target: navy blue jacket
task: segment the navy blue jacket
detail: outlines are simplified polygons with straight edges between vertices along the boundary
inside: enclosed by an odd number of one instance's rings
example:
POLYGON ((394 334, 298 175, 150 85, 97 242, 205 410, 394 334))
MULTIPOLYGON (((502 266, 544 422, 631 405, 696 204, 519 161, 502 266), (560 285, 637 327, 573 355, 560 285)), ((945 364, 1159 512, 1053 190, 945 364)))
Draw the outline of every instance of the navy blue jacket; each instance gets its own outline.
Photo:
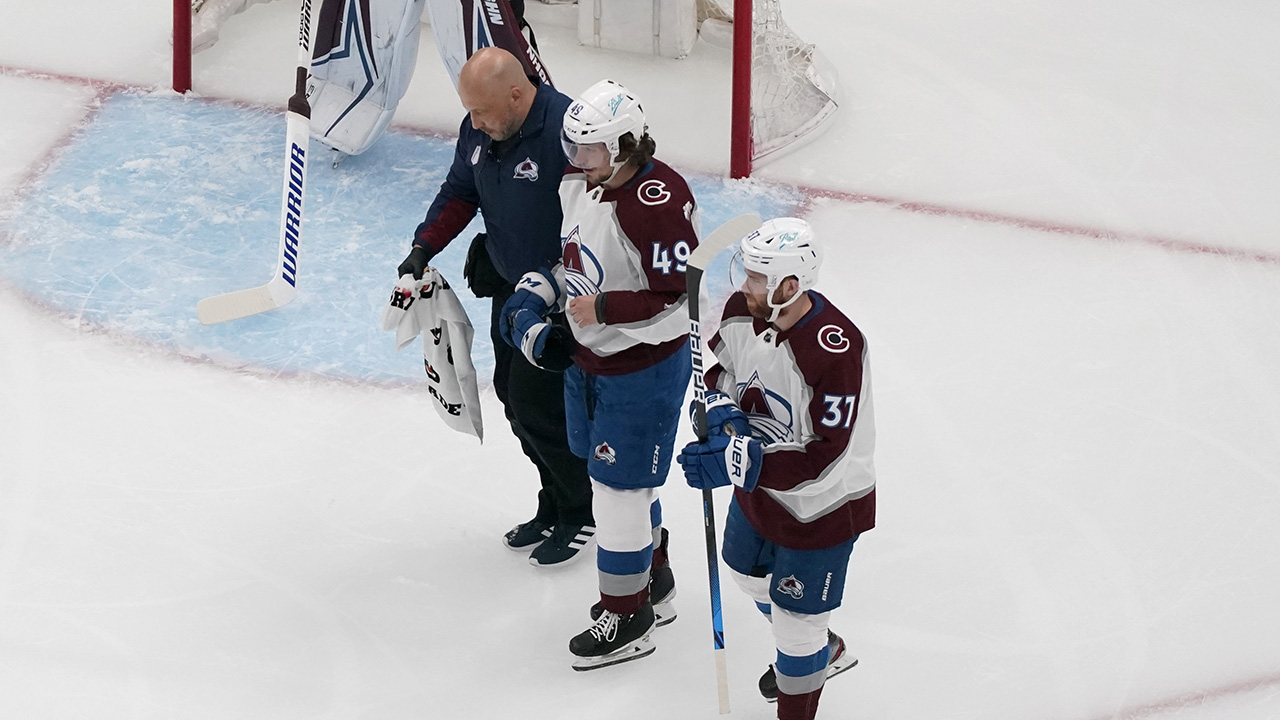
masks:
POLYGON ((553 266, 561 257, 560 237, 562 214, 558 192, 567 161, 560 139, 563 117, 572 100, 549 85, 540 84, 529 112, 518 133, 497 144, 485 133, 472 127, 469 113, 461 124, 453 164, 423 222, 418 226, 413 244, 425 248, 432 258, 440 252, 462 231, 479 210, 482 215, 488 236, 487 247, 495 268, 512 285, 526 272, 553 266))

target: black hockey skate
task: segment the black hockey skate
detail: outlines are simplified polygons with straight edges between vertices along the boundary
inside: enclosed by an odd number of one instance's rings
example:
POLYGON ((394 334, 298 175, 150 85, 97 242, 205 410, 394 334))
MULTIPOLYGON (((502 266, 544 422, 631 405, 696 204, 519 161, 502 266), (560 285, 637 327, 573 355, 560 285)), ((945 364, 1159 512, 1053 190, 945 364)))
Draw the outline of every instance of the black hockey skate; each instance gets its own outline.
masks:
MULTIPOLYGON (((662 627, 668 625, 676 619, 676 609, 673 602, 676 592, 674 576, 668 561, 660 568, 651 571, 651 576, 649 582, 649 596, 654 610, 656 627, 662 627)), ((660 549, 664 557, 668 557, 667 552, 669 533, 664 527, 661 533, 662 539, 660 549)), ((590 608, 590 616, 593 621, 598 619, 603 611, 601 604, 597 602, 590 608)))
POLYGON ((569 649, 577 658, 572 664, 575 671, 587 671, 631 661, 650 655, 657 649, 649 635, 655 626, 653 605, 645 602, 634 615, 622 615, 604 610, 592 626, 570 640, 569 649))
MULTIPOLYGON (((855 666, 858 662, 857 658, 847 651, 846 645, 840 636, 828 630, 830 660, 827 667, 827 680, 855 666)), ((772 703, 777 701, 778 691, 775 667, 771 664, 759 680, 759 690, 766 701, 772 703)))
MULTIPOLYGON (((675 620, 677 616, 675 607, 672 601, 676 595, 674 576, 669 565, 653 573, 649 583, 650 599, 655 617, 655 627, 661 627, 666 626, 675 620)), ((590 618, 597 621, 603 612, 602 604, 598 601, 590 608, 590 618)))

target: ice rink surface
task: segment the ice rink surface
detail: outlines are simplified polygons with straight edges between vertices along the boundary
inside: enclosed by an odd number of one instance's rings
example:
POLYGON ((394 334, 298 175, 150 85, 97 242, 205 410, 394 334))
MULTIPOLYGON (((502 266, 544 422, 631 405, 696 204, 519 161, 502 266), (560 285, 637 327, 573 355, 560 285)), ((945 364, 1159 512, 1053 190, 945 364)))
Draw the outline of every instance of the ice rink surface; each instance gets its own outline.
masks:
MULTIPOLYGON (((572 8, 529 2, 529 12, 557 86, 571 94, 608 75, 644 97, 661 157, 690 175, 705 207, 777 212, 789 203, 813 223, 830 249, 820 286, 869 336, 877 397, 879 526, 857 543, 845 605, 832 621, 862 662, 825 689, 820 718, 923 720, 1280 719, 1280 244, 1280 96, 1274 90, 1280 10, 1256 3, 783 1, 788 21, 840 68, 841 112, 822 138, 740 184, 716 179, 727 170, 728 52, 701 43, 682 61, 604 53, 575 45, 572 8)), ((277 153, 295 57, 296 4, 277 0, 230 19, 217 46, 195 58, 196 100, 169 94, 168 5, 139 0, 61 5, 0 0, 0 423, 0 718, 716 718, 699 495, 672 476, 664 493, 681 617, 657 633, 653 658, 588 674, 570 671, 567 638, 585 627, 596 580, 590 562, 542 573, 499 545, 502 532, 532 513, 534 477, 486 391, 487 444, 447 432, 431 412, 412 351, 395 357, 372 330, 379 301, 431 192, 438 154, 463 114, 425 28, 417 75, 382 151, 403 165, 399 186, 373 161, 316 170, 324 229, 305 236, 303 270, 316 280, 287 315, 195 337, 193 303, 227 245, 219 226, 272 226, 279 179, 253 159, 277 153), (202 185, 243 171, 243 183, 202 185)), ((771 718, 754 685, 773 654, 767 629, 747 598, 724 586, 733 716, 771 718)), ((266 280, 274 232, 262 267, 236 287, 266 280)))

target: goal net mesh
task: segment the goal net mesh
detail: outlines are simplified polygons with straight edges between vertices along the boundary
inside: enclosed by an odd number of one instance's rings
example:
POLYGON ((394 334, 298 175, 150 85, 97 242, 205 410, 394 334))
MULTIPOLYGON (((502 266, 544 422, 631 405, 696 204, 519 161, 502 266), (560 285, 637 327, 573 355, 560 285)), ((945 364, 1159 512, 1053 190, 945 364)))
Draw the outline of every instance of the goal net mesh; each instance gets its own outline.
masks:
MULTIPOLYGON (((758 160, 802 140, 820 127, 836 110, 836 74, 833 67, 812 44, 801 39, 783 20, 779 0, 753 0, 751 84, 751 104, 753 160, 758 160)), ((699 20, 733 21, 733 0, 698 0, 699 20)))

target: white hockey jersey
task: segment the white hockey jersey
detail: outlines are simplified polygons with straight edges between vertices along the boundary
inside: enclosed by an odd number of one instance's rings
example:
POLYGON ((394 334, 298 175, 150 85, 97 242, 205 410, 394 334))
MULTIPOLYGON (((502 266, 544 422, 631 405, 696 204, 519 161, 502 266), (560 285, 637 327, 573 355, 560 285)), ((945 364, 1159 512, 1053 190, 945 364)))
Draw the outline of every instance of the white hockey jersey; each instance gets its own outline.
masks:
POLYGON ((706 374, 707 386, 728 394, 748 417, 753 435, 764 444, 762 468, 757 487, 750 493, 735 488, 735 496, 748 520, 763 536, 785 547, 803 549, 831 547, 874 527, 876 478, 873 461, 875 435, 869 358, 865 339, 856 326, 820 294, 810 291, 813 308, 794 327, 782 332, 750 314, 743 296, 736 292, 727 303, 722 324, 708 344, 718 361, 706 374))
POLYGON ((571 168, 560 182, 562 214, 562 255, 567 296, 571 297, 606 294, 604 322, 584 328, 569 324, 581 348, 574 362, 592 374, 618 374, 636 371, 670 355, 678 344, 686 342, 689 325, 686 301, 685 263, 698 241, 698 210, 685 179, 668 166, 655 159, 620 189, 591 188, 584 173, 571 168))
POLYGON ((396 331, 396 347, 399 351, 421 334, 428 389, 433 398, 436 412, 451 429, 475 436, 483 442, 483 426, 476 374, 471 358, 471 348, 474 332, 465 310, 444 277, 434 268, 428 268, 421 280, 415 281, 408 274, 399 283, 381 317, 381 329, 396 331), (412 291, 407 293, 401 291, 401 286, 412 291))

